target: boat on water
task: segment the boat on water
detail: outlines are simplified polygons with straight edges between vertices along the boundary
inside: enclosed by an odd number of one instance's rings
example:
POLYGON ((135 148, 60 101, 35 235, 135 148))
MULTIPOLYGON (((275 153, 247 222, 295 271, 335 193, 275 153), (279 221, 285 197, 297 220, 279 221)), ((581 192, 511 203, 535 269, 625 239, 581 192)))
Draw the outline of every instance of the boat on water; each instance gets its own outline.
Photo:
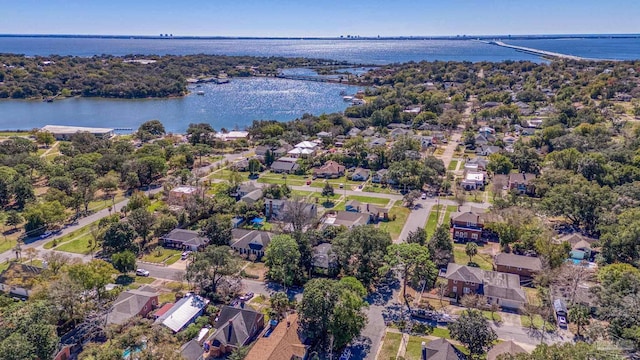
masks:
POLYGON ((343 100, 346 102, 350 102, 353 101, 354 97, 352 96, 343 96, 343 100))
POLYGON ((216 81, 217 84, 225 84, 230 82, 231 81, 227 78, 218 78, 216 81))
POLYGON ((201 91, 197 91, 196 94, 199 95, 203 95, 206 93, 204 91, 200 90, 201 91))

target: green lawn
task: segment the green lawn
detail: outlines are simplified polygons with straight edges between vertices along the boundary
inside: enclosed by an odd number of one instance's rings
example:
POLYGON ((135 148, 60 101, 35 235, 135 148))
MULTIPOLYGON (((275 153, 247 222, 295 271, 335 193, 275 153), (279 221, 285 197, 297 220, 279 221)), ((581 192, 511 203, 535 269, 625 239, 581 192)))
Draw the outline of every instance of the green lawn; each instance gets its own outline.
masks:
POLYGON ((449 339, 451 338, 449 329, 444 328, 436 327, 430 335, 435 336, 441 338, 449 339))
POLYGON ((386 332, 377 360, 395 360, 401 340, 403 334, 392 332, 386 332))
POLYGON ((12 238, 6 238, 2 237, 1 239, 0 237, 0 253, 4 253, 6 251, 10 250, 15 247, 16 243, 17 243, 16 239, 12 238))
POLYGON ((502 322, 502 320, 501 316, 497 313, 493 313, 493 316, 492 313, 489 311, 482 311, 483 316, 487 319, 491 321, 498 322, 502 322))
POLYGON ((389 232, 392 238, 395 239, 399 237, 406 222, 410 212, 408 208, 401 206, 393 206, 389 213, 389 218, 393 219, 395 215, 395 220, 389 220, 388 222, 380 222, 379 228, 389 232))
POLYGON ((142 284, 149 284, 153 283, 156 279, 151 277, 147 277, 137 276, 135 278, 135 283, 142 284))
POLYGON ((449 224, 450 222, 450 217, 452 212, 456 212, 458 209, 459 208, 455 205, 448 205, 446 209, 446 212, 444 216, 443 223, 444 224, 449 224))
POLYGON ((448 166, 448 170, 453 171, 457 170, 458 162, 457 160, 451 160, 451 161, 448 166))
POLYGON ((159 304, 167 303, 171 303, 175 302, 175 293, 169 292, 171 293, 163 293, 158 296, 158 300, 159 304))
POLYGON ((182 252, 179 250, 171 249, 167 249, 159 246, 148 254, 144 255, 141 260, 146 262, 157 263, 162 263, 170 258, 175 255, 179 257, 182 252))
POLYGON ((70 241, 64 243, 56 247, 55 250, 81 254, 85 254, 85 255, 90 253, 89 244, 92 239, 91 233, 86 233, 70 241))
POLYGON ((165 265, 171 265, 175 263, 176 262, 181 259, 181 254, 176 254, 172 256, 165 260, 165 265))
POLYGON ((406 348, 406 352, 404 358, 407 360, 421 360, 422 342, 429 343, 430 341, 429 339, 417 336, 410 336, 406 348))
POLYGON ((292 197, 293 196, 297 196, 308 197, 314 194, 316 192, 311 191, 293 190, 291 192, 292 197))
POLYGON ((163 206, 166 204, 164 202, 160 200, 157 200, 152 203, 152 204, 148 206, 148 211, 153 213, 154 212, 158 210, 163 206))
POLYGON ((0 273, 7 269, 9 266, 10 262, 6 261, 1 263, 0 264, 0 273))
MULTIPOLYGON (((454 251, 453 249, 455 263, 463 265, 467 265, 469 261, 469 257, 465 254, 465 245, 461 244, 454 244, 454 251)), ((486 270, 493 270, 492 261, 491 263, 490 257, 488 260, 488 255, 484 254, 478 254, 473 257, 473 262, 479 265, 480 268, 486 270)))
POLYGON ((381 193, 388 194, 398 194, 399 192, 389 187, 383 187, 377 184, 370 184, 372 185, 367 185, 363 188, 363 192, 381 193))
POLYGON ((434 234, 436 229, 438 225, 438 217, 440 213, 438 210, 442 208, 442 205, 437 205, 433 207, 433 208, 430 212, 425 225, 425 229, 429 237, 434 234))
MULTIPOLYGON (((216 179, 225 180, 229 180, 232 171, 227 169, 220 169, 210 174, 209 178, 216 179)), ((248 179, 249 175, 249 172, 237 172, 241 177, 243 180, 248 179)))
POLYGON ((356 200, 363 203, 367 203, 371 204, 378 205, 386 206, 389 202, 389 200, 384 198, 383 198, 368 196, 350 195, 346 197, 349 200, 356 200))
MULTIPOLYGON (((533 320, 533 326, 537 329, 542 329, 544 322, 541 316, 539 315, 534 315, 533 320)), ((531 324, 531 318, 528 316, 524 315, 522 316, 521 317, 521 323, 522 327, 526 328, 530 328, 531 324)), ((555 326, 554 324, 547 322, 546 325, 545 330, 549 332, 554 331, 556 327, 555 326)))
MULTIPOLYGON (((83 227, 75 230, 63 236, 56 239, 55 238, 55 243, 59 245, 74 239, 78 237, 89 233, 89 230, 91 225, 87 225, 83 227)), ((48 242, 43 246, 45 249, 50 249, 54 247, 54 240, 52 240, 48 242)))
POLYGON ((88 207, 90 211, 99 211, 107 208, 111 206, 115 203, 117 204, 125 199, 125 197, 122 191, 118 191, 118 193, 114 195, 116 196, 114 200, 110 199, 106 200, 103 199, 97 200, 90 202, 88 207))

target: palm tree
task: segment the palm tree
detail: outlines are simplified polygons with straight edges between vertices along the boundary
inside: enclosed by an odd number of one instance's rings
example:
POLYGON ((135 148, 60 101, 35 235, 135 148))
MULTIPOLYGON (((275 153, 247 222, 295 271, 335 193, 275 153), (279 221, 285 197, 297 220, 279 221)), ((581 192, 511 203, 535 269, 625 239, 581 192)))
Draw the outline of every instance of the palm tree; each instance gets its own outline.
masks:
POLYGON ((465 247, 465 252, 468 257, 469 255, 469 261, 471 264, 473 256, 477 255, 478 251, 478 246, 476 243, 472 242, 468 242, 465 247))

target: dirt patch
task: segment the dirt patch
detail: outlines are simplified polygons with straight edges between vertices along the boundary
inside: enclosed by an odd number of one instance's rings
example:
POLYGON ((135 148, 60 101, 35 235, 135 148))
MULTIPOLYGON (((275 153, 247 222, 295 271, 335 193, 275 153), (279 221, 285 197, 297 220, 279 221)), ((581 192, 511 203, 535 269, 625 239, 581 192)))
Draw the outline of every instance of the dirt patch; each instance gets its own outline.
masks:
POLYGON ((244 269, 245 273, 253 278, 254 277, 256 277, 255 280, 264 281, 266 276, 267 269, 264 263, 260 262, 249 262, 247 266, 244 269))

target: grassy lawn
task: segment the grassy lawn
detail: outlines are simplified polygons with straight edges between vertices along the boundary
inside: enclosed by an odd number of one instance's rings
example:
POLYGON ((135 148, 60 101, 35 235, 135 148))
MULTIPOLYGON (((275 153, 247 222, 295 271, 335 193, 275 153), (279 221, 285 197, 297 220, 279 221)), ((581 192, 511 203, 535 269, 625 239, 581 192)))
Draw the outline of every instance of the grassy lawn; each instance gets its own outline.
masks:
POLYGON ((9 267, 10 262, 6 261, 1 263, 0 264, 0 272, 4 271, 5 270, 9 267))
POLYGON ((165 265, 171 265, 175 263, 176 262, 181 259, 181 254, 176 254, 174 255, 173 255, 164 261, 165 265))
POLYGON ((153 283, 156 279, 151 277, 147 277, 137 276, 135 278, 135 283, 142 284, 149 284, 153 283))
POLYGON ((456 212, 458 209, 459 208, 455 205, 448 205, 446 209, 446 212, 444 216, 443 223, 444 224, 449 224, 450 222, 450 217, 452 212, 456 212))
POLYGON ((125 198, 124 193, 120 190, 115 194, 115 198, 114 200, 108 199, 106 200, 102 199, 93 201, 89 203, 89 207, 88 207, 90 211, 99 211, 109 207, 113 205, 113 203, 117 203, 123 201, 125 198))
POLYGON ((388 199, 381 198, 369 196, 358 196, 354 195, 352 196, 350 195, 346 197, 349 200, 356 200, 360 202, 372 204, 385 206, 389 203, 388 199))
POLYGON ((379 353, 378 360, 395 360, 401 340, 403 334, 392 332, 387 332, 384 337, 384 339, 379 353))
MULTIPOLYGON (((534 315, 533 320, 533 326, 537 329, 542 329, 544 322, 541 316, 539 315, 534 315)), ((525 315, 521 316, 521 323, 522 327, 526 328, 530 328, 532 319, 528 316, 525 315)), ((549 332, 554 331, 555 329, 555 325, 548 322, 546 324, 545 330, 549 332)))
POLYGON ((539 297, 538 294, 538 290, 535 288, 526 287, 522 287, 526 295, 528 303, 529 303, 535 306, 541 306, 541 302, 539 297))
MULTIPOLYGON (((229 180, 232 171, 227 169, 223 169, 213 172, 208 178, 224 180, 229 180)), ((243 179, 248 179, 249 175, 249 172, 237 172, 241 177, 243 179)))
POLYGON ((429 343, 429 339, 417 336, 410 336, 406 348, 406 352, 404 358, 407 360, 421 360, 422 342, 429 343))
POLYGON ((292 196, 296 196, 307 197, 311 196, 316 192, 311 191, 293 190, 292 189, 291 194, 292 196))
POLYGON ((441 338, 450 339, 450 332, 448 329, 444 328, 436 327, 430 335, 435 336, 441 338))
MULTIPOLYGON (((262 183, 273 184, 283 184, 292 185, 301 186, 307 183, 305 182, 310 179, 310 176, 306 175, 307 176, 288 174, 286 175, 286 179, 284 174, 268 173, 262 173, 256 182, 262 183)), ((325 184, 323 182, 322 186, 325 184)), ((248 178, 248 172, 247 175, 248 178)))
POLYGON ((85 255, 90 253, 89 244, 92 238, 90 233, 86 233, 70 241, 64 243, 60 245, 55 248, 56 250, 68 252, 81 254, 85 254, 85 255))
POLYGON ((175 293, 169 292, 171 293, 163 293, 158 296, 158 301, 160 304, 167 303, 171 303, 175 301, 175 293))
POLYGON ((366 185, 363 190, 363 192, 379 193, 390 194, 398 194, 399 192, 389 187, 383 187, 377 184, 373 184, 371 185, 366 185))
POLYGON ((161 207, 165 205, 166 204, 162 201, 159 200, 155 201, 150 205, 148 207, 148 211, 153 213, 154 212, 161 208, 161 207))
MULTIPOLYGON (((463 265, 467 265, 469 261, 469 257, 465 254, 465 245, 459 244, 454 244, 454 251, 453 249, 455 263, 463 265)), ((493 270, 492 262, 488 255, 484 254, 478 254, 473 257, 473 262, 479 265, 480 268, 486 270, 493 270)))
POLYGON ((146 262, 157 263, 162 263, 166 260, 177 255, 178 259, 182 252, 179 250, 163 248, 159 246, 148 254, 144 255, 141 260, 146 262))
MULTIPOLYGON (((73 231, 63 236, 56 239, 55 238, 55 243, 59 245, 63 243, 67 242, 85 234, 88 234, 90 225, 88 225, 73 231)), ((47 242, 43 247, 46 249, 50 249, 54 247, 54 240, 47 242)))
POLYGON ((448 170, 453 171, 457 170, 458 162, 457 160, 451 160, 451 161, 448 166, 448 170))
POLYGON ((389 212, 389 218, 393 219, 395 215, 395 220, 389 220, 388 222, 380 222, 379 228, 389 232, 392 238, 395 239, 399 237, 406 222, 410 212, 408 208, 401 206, 393 206, 389 212))
POLYGON ((425 227, 428 236, 430 236, 435 233, 435 231, 438 225, 438 216, 439 214, 438 209, 441 209, 442 205, 436 205, 431 211, 429 214, 425 227))
POLYGON ((6 238, 5 240, 3 236, 0 241, 0 253, 10 250, 15 247, 15 246, 17 242, 15 238, 6 238))

